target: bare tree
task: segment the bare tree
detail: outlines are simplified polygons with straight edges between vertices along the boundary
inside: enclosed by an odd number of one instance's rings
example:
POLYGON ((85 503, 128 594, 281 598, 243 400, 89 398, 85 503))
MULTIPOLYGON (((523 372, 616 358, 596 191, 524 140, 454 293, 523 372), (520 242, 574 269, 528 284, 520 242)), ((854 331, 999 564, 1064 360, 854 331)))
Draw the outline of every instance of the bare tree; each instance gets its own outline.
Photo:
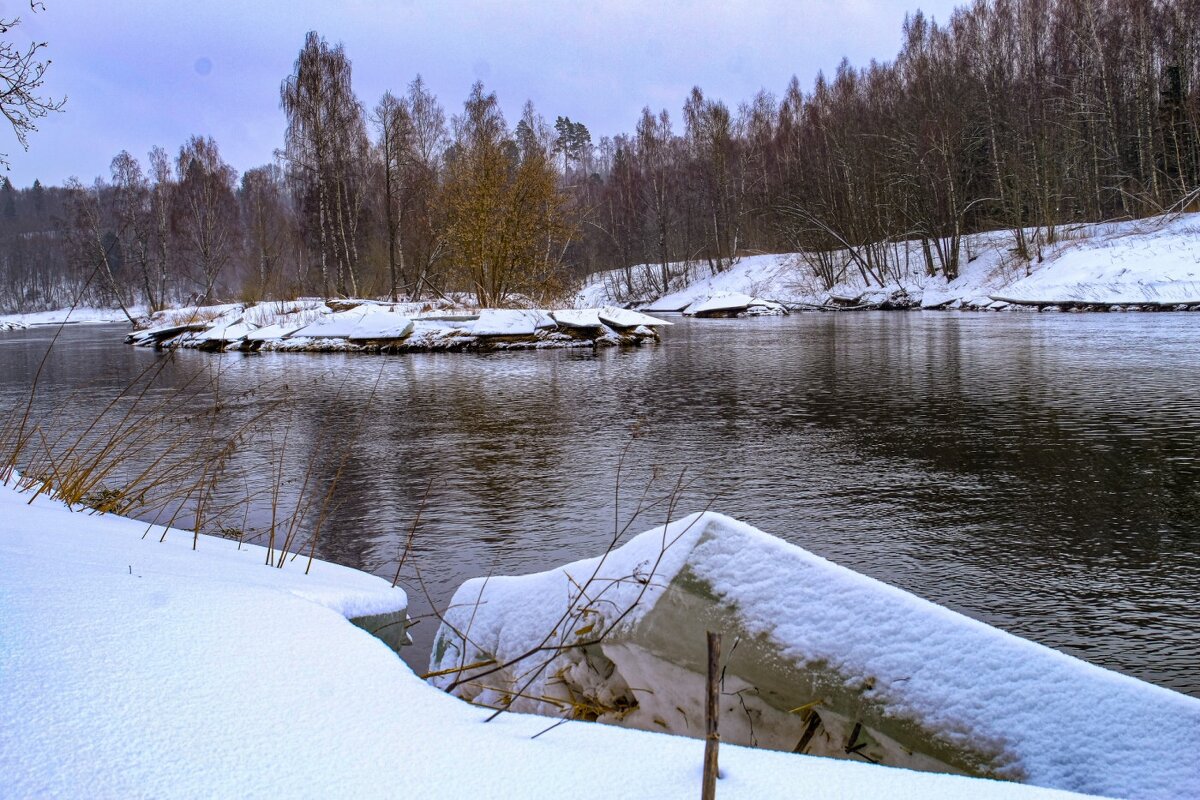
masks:
POLYGON ((239 240, 239 216, 234 191, 236 173, 220 156, 216 143, 209 137, 193 136, 180 150, 176 163, 177 187, 174 199, 173 228, 180 254, 189 265, 191 277, 200 299, 210 298, 228 264, 234 259, 239 240))
POLYGON ((413 131, 412 119, 404 103, 386 91, 373 112, 372 120, 378 132, 378 148, 383 168, 383 201, 388 243, 387 249, 389 273, 389 300, 396 302, 400 280, 408 283, 405 271, 403 241, 400 232, 406 197, 406 177, 412 157, 412 145, 413 131))
POLYGON ((365 188, 364 171, 368 149, 362 108, 351 87, 351 65, 341 44, 331 47, 315 31, 308 33, 291 75, 281 85, 281 105, 288 118, 285 154, 296 190, 303 196, 307 233, 315 239, 323 292, 328 295, 330 262, 333 262, 335 288, 338 293, 357 292, 356 270, 358 258, 356 237, 365 188))
MULTIPOLYGON (((7 40, 0 40, 0 111, 9 122, 22 148, 28 151, 28 134, 37 131, 35 121, 63 108, 66 98, 56 100, 41 94, 40 90, 44 82, 44 75, 51 62, 49 59, 43 61, 39 53, 46 47, 46 42, 31 42, 27 47, 22 48, 7 40)), ((0 19, 0 36, 6 36, 21 23, 19 18, 0 19)), ((35 13, 44 7, 38 0, 30 0, 30 10, 35 13)), ((0 154, 0 163, 7 169, 9 165, 8 154, 0 154)))

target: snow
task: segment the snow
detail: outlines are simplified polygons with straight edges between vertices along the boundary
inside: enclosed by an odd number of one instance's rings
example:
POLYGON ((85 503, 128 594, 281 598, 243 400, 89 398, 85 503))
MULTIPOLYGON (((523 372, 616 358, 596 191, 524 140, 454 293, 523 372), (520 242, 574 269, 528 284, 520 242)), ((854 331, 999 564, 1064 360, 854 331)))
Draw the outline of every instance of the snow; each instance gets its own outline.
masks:
POLYGON ((246 322, 240 316, 234 321, 217 323, 205 330, 194 333, 194 340, 198 342, 231 342, 239 340, 247 336, 256 330, 255 326, 246 322))
MULTIPOLYGON (((919 241, 904 242, 893 245, 894 267, 884 286, 865 281, 846 253, 833 254, 844 275, 836 285, 826 288, 816 277, 804 252, 744 257, 715 275, 704 262, 672 264, 673 282, 663 292, 657 264, 597 274, 578 292, 576 307, 631 303, 647 311, 680 311, 714 297, 734 293, 770 300, 791 308, 835 306, 834 297, 869 306, 897 296, 902 304, 927 308, 1017 309, 1020 305, 996 306, 994 300, 1014 304, 1200 306, 1200 214, 1192 213, 1131 221, 1059 227, 1055 243, 1042 245, 1040 256, 1025 262, 1014 253, 1014 233, 1002 230, 964 236, 958 278, 948 283, 943 276, 927 276, 919 241)), ((1027 240, 1038 232, 1026 230, 1027 240)))
POLYGON ((327 313, 287 335, 289 337, 326 338, 349 338, 373 307, 360 306, 344 311, 327 313))
POLYGON ((781 304, 757 298, 738 292, 719 292, 706 299, 689 305, 683 312, 687 316, 700 316, 720 312, 749 312, 756 315, 776 314, 785 313, 785 308, 781 304))
POLYGON ((569 309, 551 311, 551 316, 559 325, 571 328, 590 329, 600 328, 603 324, 599 317, 599 309, 569 309))
POLYGON ((1186 218, 1160 230, 1142 233, 1131 226, 1121 226, 1108 235, 1100 235, 1082 247, 1065 251, 1054 261, 1052 269, 1044 269, 992 293, 999 299, 1023 303, 1060 303, 1154 305, 1200 304, 1200 224, 1186 218))
POLYGON ((529 310, 487 308, 480 311, 479 316, 470 330, 476 336, 533 336, 538 330, 555 327, 555 321, 543 311, 529 310))
MULTIPOLYGON (((598 649, 572 648, 555 653, 540 672, 529 660, 482 679, 464 681, 454 691, 481 704, 496 704, 522 690, 513 709, 558 714, 572 703, 589 702, 606 710, 600 719, 649 728, 694 732, 705 626, 722 626, 760 658, 729 663, 727 692, 752 689, 744 716, 730 699, 732 723, 723 740, 745 735, 735 720, 754 716, 750 734, 763 742, 783 730, 779 745, 788 749, 800 738, 801 720, 786 710, 816 700, 821 719, 848 719, 907 741, 878 735, 877 752, 906 754, 913 765, 951 764, 975 772, 1041 786, 1131 798, 1200 797, 1200 764, 1178 754, 1200 752, 1200 701, 1118 674, 1006 633, 836 565, 727 517, 710 513, 690 517, 640 535, 602 559, 590 559, 537 575, 469 580, 457 591, 435 642, 432 668, 453 668, 491 658, 505 662, 550 638, 550 645, 578 642, 615 624, 598 649), (799 687, 797 697, 783 696, 782 712, 768 698, 799 687), (924 757, 912 743, 930 745, 924 757), (571 610, 572 598, 586 597, 571 610)), ((455 675, 435 679, 448 688, 455 675)))
MULTIPOLYGON (((486 714, 423 683, 385 644, 347 622, 346 616, 402 609, 407 597, 384 580, 318 561, 306 576, 302 558, 277 569, 265 566, 261 549, 201 536, 194 551, 192 533, 154 528, 128 519, 75 512, 43 496, 33 502, 0 485, 0 737, 0 797, 455 797, 588 798, 638 797, 693 798, 698 792, 702 746, 694 740, 577 722, 546 731, 546 719, 510 713, 484 725, 486 714)), ((1075 795, 1014 785, 724 746, 719 796, 728 800, 804 796, 819 798, 887 797, 902 800, 953 798, 1061 800, 1075 795)))
POLYGON ((347 338, 351 340, 365 340, 403 338, 413 331, 413 322, 402 314, 393 312, 389 309, 380 309, 371 313, 366 313, 353 329, 347 338))
POLYGON ((635 328, 641 326, 652 328, 659 326, 668 326, 672 323, 635 311, 612 306, 604 306, 597 311, 597 316, 604 323, 615 328, 635 328))
MULTIPOLYGON (((24 314, 0 314, 0 330, 9 330, 41 325, 80 324, 128 323, 129 319, 121 309, 114 309, 87 307, 76 307, 24 314)), ((135 318, 145 314, 145 307, 130 307, 129 312, 135 318)))

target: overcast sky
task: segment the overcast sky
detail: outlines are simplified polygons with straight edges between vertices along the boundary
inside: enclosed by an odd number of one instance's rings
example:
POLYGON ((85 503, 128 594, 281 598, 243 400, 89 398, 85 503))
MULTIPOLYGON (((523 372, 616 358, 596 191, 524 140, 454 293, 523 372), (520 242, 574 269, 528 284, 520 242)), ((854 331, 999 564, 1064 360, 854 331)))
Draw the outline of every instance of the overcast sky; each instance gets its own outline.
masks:
MULTIPOLYGON (((73 175, 87 182, 107 172, 112 157, 124 148, 142 160, 156 143, 174 154, 191 133, 214 136, 225 158, 240 171, 268 162, 281 143, 285 122, 278 105, 280 82, 290 71, 307 30, 318 30, 330 43, 342 41, 353 64, 355 90, 369 110, 387 88, 398 94, 420 72, 451 115, 458 111, 475 79, 497 93, 511 125, 527 98, 550 123, 560 114, 587 124, 594 138, 632 130, 642 107, 667 108, 678 121, 685 96, 694 84, 733 107, 763 87, 779 96, 794 73, 807 90, 818 69, 831 73, 844 55, 856 64, 891 59, 899 47, 903 16, 918 7, 917 0, 775 0, 748 2, 701 0, 447 1, 419 0, 253 0, 249 2, 154 2, 147 0, 45 0, 46 10, 33 15, 24 0, 0 0, 0 15, 22 15, 22 25, 9 34, 14 41, 45 40, 52 63, 45 86, 48 94, 69 98, 65 111, 42 121, 25 154, 7 129, 0 131, 0 151, 9 153, 14 185, 60 184, 73 175)), ((923 0, 919 8, 943 21, 955 4, 949 0, 923 0)))

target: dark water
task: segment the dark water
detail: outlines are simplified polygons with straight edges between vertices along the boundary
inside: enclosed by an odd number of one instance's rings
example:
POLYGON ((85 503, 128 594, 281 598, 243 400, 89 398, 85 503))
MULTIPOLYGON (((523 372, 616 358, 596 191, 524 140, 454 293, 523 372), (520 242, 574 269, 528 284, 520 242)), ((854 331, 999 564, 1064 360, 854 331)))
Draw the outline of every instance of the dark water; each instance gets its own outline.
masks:
MULTIPOLYGON (((617 516, 626 521, 635 495, 657 474, 654 495, 662 495, 686 469, 677 513, 712 506, 833 560, 1030 639, 1198 697, 1200 691, 1200 314, 1054 315, 883 312, 739 321, 676 321, 659 346, 628 350, 386 356, 176 353, 158 382, 176 386, 195 373, 218 376, 231 430, 275 391, 288 402, 253 425, 255 435, 231 458, 229 484, 252 489, 270 482, 268 466, 287 437, 284 461, 293 475, 308 470, 321 490, 338 473, 337 502, 318 542, 317 555, 392 578, 415 512, 430 487, 405 578, 418 613, 425 608, 412 567, 417 567, 434 601, 442 604, 465 577, 534 571, 602 551, 613 530, 615 471, 624 450, 625 495, 617 516)), ((123 346, 118 327, 66 330, 44 371, 40 390, 46 401, 73 396, 60 425, 81 423, 143 368, 168 356, 123 346)), ((0 334, 1 397, 8 406, 23 396, 52 331, 0 334)), ((416 663, 425 654, 436 623, 426 618, 416 628, 416 663)), ((633 525, 635 532, 659 524, 666 509, 656 506, 633 525)), ((247 530, 263 525, 263 500, 243 522, 247 530)), ((196 404, 213 401, 211 389, 197 390, 196 404)))

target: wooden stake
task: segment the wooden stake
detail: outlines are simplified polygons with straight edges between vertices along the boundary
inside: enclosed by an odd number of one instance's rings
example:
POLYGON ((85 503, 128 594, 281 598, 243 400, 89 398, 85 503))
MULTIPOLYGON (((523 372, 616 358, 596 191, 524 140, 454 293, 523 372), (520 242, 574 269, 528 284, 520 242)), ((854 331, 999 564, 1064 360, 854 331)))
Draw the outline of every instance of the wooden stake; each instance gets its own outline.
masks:
POLYGON ((707 635, 708 661, 705 716, 706 724, 706 742, 704 755, 703 778, 701 800, 716 800, 716 782, 718 777, 719 719, 719 695, 721 634, 709 631, 707 635))

